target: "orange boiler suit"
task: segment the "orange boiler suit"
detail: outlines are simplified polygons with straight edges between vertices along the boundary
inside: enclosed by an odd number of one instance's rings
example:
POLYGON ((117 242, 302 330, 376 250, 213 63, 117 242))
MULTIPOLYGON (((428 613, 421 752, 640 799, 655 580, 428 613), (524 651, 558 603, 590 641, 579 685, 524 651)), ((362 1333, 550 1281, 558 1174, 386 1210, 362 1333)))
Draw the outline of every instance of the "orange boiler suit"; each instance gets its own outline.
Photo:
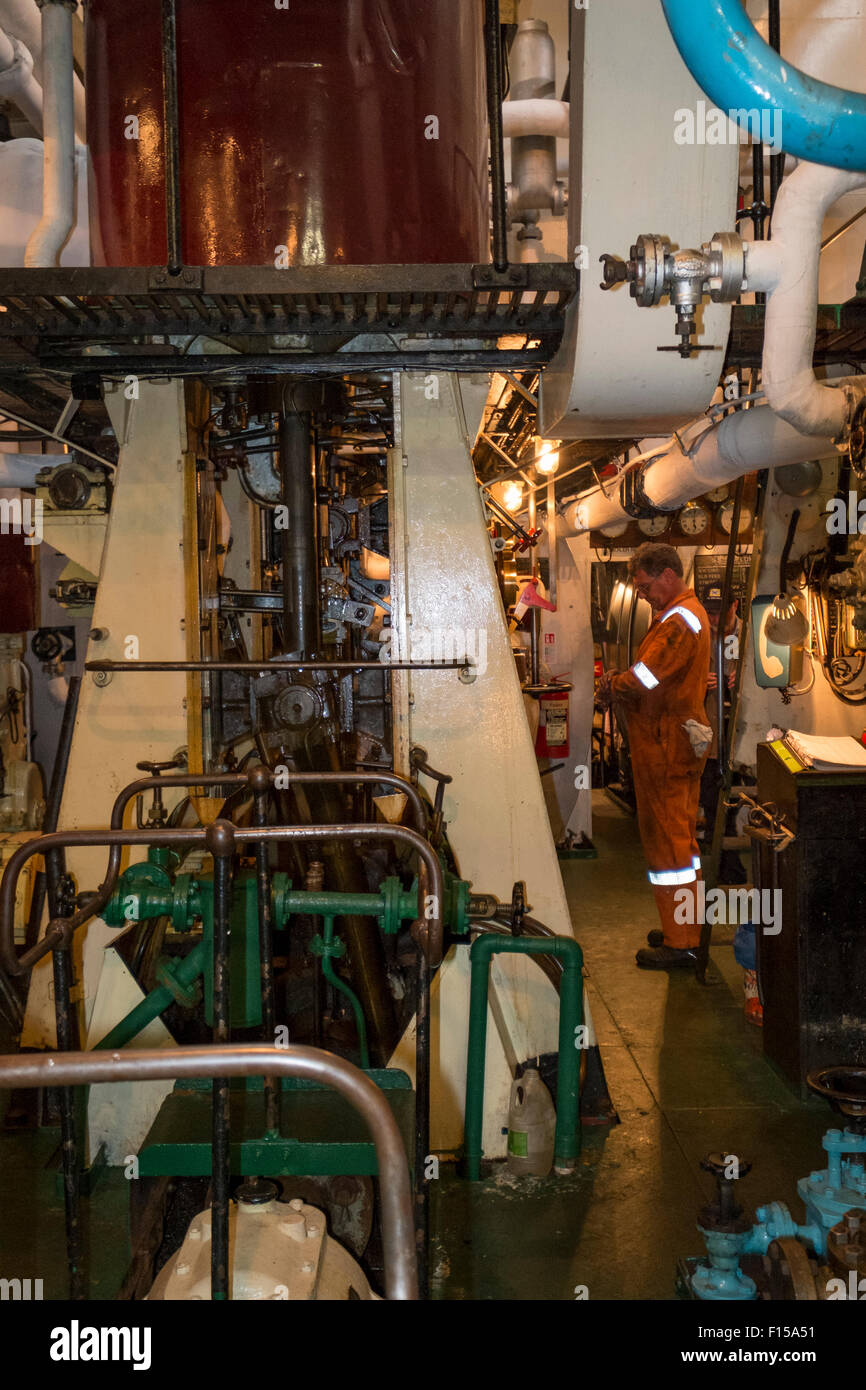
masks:
POLYGON ((696 756, 684 725, 690 719, 706 724, 705 704, 710 655, 710 631, 707 615, 692 589, 685 590, 655 618, 639 648, 636 660, 630 670, 611 677, 610 687, 613 697, 624 702, 637 806, 639 830, 667 946, 683 949, 697 946, 701 933, 696 911, 689 911, 682 889, 696 898, 696 885, 701 869, 696 833, 701 773, 708 754, 696 756))

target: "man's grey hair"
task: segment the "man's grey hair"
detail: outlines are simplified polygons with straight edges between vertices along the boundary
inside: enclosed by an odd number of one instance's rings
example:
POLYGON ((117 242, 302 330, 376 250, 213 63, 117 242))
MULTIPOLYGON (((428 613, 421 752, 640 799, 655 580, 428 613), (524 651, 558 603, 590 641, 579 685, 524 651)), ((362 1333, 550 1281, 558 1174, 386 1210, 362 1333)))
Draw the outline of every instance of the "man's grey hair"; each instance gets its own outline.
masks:
POLYGON ((640 570, 652 578, 659 577, 668 567, 681 579, 684 573, 682 561, 676 548, 667 544, 655 542, 648 542, 640 546, 628 560, 628 574, 632 578, 640 570))

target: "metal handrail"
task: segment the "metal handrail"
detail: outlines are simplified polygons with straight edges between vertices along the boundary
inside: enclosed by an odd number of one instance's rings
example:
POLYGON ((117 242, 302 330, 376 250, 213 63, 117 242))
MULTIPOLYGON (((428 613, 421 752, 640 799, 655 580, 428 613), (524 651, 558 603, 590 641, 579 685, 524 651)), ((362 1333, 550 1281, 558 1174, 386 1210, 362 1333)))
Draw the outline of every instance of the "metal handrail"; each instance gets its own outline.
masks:
MULTIPOLYGON (((42 938, 19 957, 14 946, 14 910, 17 881, 24 864, 35 854, 49 854, 60 849, 106 845, 113 847, 161 845, 207 845, 210 827, 91 830, 64 830, 24 842, 10 857, 0 883, 0 964, 9 976, 20 976, 56 947, 66 945, 77 928, 94 915, 101 891, 72 917, 51 919, 42 938)), ((398 840, 413 847, 427 870, 430 893, 425 895, 419 875, 419 921, 427 930, 426 952, 429 962, 434 967, 441 962, 443 943, 442 911, 444 891, 441 863, 432 847, 419 833, 404 826, 363 823, 303 826, 236 827, 224 821, 236 844, 260 841, 324 841, 329 839, 398 840)), ((201 773, 188 784, 201 786, 201 773)))
POLYGON ((0 1056, 0 1089, 88 1085, 114 1082, 184 1079, 203 1077, 222 1078, 257 1075, 298 1077, 334 1087, 364 1118, 375 1144, 380 1185, 386 1298, 397 1301, 417 1300, 418 1292, 412 1201, 407 1154, 395 1120, 383 1092, 352 1063, 320 1049, 304 1046, 278 1048, 256 1044, 185 1047, 170 1051, 159 1049, 110 1053, 76 1052, 0 1056))
MULTIPOLYGON (((274 774, 270 769, 258 766, 244 773, 206 774, 181 773, 138 779, 124 787, 118 794, 113 805, 109 824, 112 830, 122 830, 125 808, 134 797, 155 788, 231 786, 240 787, 248 784, 252 794, 259 778, 266 773, 272 783, 274 774)), ((424 837, 426 830, 426 814, 423 801, 416 786, 408 780, 389 772, 296 772, 287 768, 288 789, 294 784, 382 783, 395 786, 406 795, 413 807, 417 832, 424 837)), ((93 917, 98 916, 107 904, 119 877, 123 844, 113 844, 110 849, 109 860, 105 878, 97 892, 72 915, 64 920, 64 932, 68 936, 93 917)), ((20 959, 25 971, 40 957, 30 959, 26 952, 20 959)), ((0 962, 4 958, 0 949, 0 962)))

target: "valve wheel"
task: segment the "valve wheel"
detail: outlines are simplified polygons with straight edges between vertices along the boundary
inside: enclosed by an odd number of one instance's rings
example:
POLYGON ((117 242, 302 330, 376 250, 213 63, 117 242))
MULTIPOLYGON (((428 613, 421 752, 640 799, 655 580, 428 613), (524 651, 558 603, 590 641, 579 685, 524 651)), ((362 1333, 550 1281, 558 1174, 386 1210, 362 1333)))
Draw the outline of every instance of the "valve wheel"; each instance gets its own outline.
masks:
POLYGON ((866 1067, 851 1065, 838 1065, 815 1070, 807 1075, 807 1084, 810 1089, 828 1101, 834 1111, 866 1124, 866 1067))

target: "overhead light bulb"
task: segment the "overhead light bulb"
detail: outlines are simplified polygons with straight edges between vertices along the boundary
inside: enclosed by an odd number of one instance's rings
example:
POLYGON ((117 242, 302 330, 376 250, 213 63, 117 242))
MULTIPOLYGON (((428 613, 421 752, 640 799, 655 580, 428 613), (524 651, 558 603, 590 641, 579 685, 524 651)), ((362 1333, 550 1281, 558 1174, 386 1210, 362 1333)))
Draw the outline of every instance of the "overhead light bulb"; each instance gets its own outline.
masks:
POLYGON ((799 607, 795 597, 791 595, 779 594, 774 599, 765 624, 765 635, 768 640, 782 646, 792 646, 804 640, 809 630, 809 622, 799 607))
POLYGON ((559 452, 555 441, 538 439, 537 443, 540 447, 534 462, 535 470, 544 475, 553 475, 559 467, 559 452))
POLYGON ((518 510, 523 500, 523 488, 518 484, 514 482, 508 482, 503 489, 502 502, 505 508, 509 511, 514 512, 518 510))

